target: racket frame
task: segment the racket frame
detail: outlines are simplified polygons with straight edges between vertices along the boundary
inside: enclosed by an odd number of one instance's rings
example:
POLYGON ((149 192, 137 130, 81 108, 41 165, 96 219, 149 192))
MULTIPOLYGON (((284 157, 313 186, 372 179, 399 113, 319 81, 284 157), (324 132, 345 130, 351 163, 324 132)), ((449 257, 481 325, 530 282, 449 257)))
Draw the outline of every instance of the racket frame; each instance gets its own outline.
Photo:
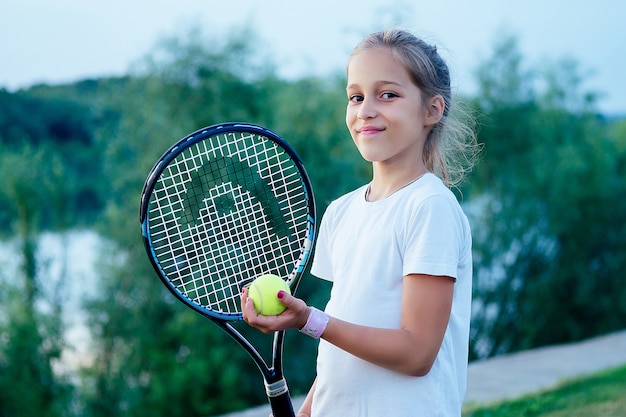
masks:
POLYGON ((208 137, 235 132, 243 132, 261 136, 271 140, 286 152, 298 170, 307 199, 308 210, 307 231, 297 264, 288 283, 293 295, 297 290, 298 284, 309 260, 315 235, 315 227, 316 209, 313 191, 310 180, 302 162, 292 147, 282 138, 268 129, 257 125, 246 123, 222 123, 200 129, 184 137, 169 148, 156 163, 148 175, 142 191, 140 207, 140 221, 144 245, 151 263, 160 279, 172 294, 186 305, 210 320, 232 337, 250 356, 262 374, 266 392, 274 417, 291 417, 295 416, 283 370, 282 358, 285 330, 274 332, 272 347, 272 361, 269 365, 256 348, 235 328, 228 322, 244 320, 241 313, 226 313, 214 311, 204 307, 182 294, 170 280, 158 261, 151 244, 148 221, 151 195, 158 180, 165 167, 186 149, 208 137))

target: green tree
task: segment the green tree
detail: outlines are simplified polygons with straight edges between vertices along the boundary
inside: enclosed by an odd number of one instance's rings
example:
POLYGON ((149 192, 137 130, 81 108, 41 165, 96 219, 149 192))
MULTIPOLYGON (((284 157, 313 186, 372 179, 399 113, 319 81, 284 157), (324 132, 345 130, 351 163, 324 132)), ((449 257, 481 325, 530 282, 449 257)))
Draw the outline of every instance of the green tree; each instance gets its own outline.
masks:
POLYGON ((626 317, 622 301, 626 293, 619 283, 619 272, 626 264, 624 222, 624 153, 619 145, 623 140, 609 134, 610 122, 597 114, 594 107, 597 96, 582 90, 583 78, 575 62, 565 59, 538 71, 525 71, 515 38, 507 37, 497 44, 492 58, 481 64, 478 73, 480 88, 476 101, 479 111, 484 115, 480 136, 485 145, 485 158, 474 176, 481 194, 469 204, 474 220, 476 257, 475 314, 472 333, 474 342, 472 356, 479 357, 593 336, 623 327, 626 317))
POLYGON ((47 155, 43 150, 35 150, 29 146, 24 146, 21 151, 5 152, 0 155, 0 172, 2 195, 6 212, 12 220, 11 226, 19 247, 17 251, 21 260, 16 276, 0 280, 0 298, 1 302, 0 317, 0 415, 14 417, 38 415, 48 417, 69 415, 72 392, 71 384, 55 372, 53 366, 58 361, 65 346, 59 300, 45 296, 38 281, 46 278, 40 272, 37 261, 37 241, 44 202, 51 191, 37 175, 46 173, 41 168, 47 155), (36 306, 42 306, 46 313, 36 306), (22 280, 16 284, 15 278, 22 280))
MULTIPOLYGON (((27 92, 21 91, 13 94, 0 90, 0 143, 4 152, 20 152, 25 146, 29 146, 34 150, 41 150, 51 157, 41 160, 42 170, 35 166, 24 166, 34 172, 41 171, 37 181, 45 183, 43 189, 50 190, 48 194, 54 201, 54 206, 40 211, 38 221, 42 230, 53 230, 66 227, 71 223, 76 227, 90 223, 102 205, 97 188, 93 186, 100 174, 99 151, 94 144, 91 132, 94 120, 85 104, 69 101, 60 90, 53 94, 54 89, 43 85, 27 92)), ((12 219, 8 216, 9 210, 0 211, 0 226, 4 226, 5 230, 11 230, 10 224, 12 219)), ((8 195, 0 190, 0 201, 8 195)))
POLYGON ((0 212, 0 238, 14 244, 20 261, 17 270, 5 269, 5 276, 0 282, 0 287, 4 300, 0 305, 0 406, 3 415, 41 415, 45 416, 70 415, 73 411, 73 388, 60 357, 67 346, 64 336, 62 287, 66 277, 52 277, 42 258, 39 243, 43 230, 63 234, 72 226, 83 224, 92 216, 99 203, 91 185, 98 170, 93 158, 95 154, 90 132, 91 120, 85 106, 65 100, 62 95, 47 94, 51 90, 42 87, 38 93, 34 91, 11 93, 0 90, 0 203, 3 208, 0 212))

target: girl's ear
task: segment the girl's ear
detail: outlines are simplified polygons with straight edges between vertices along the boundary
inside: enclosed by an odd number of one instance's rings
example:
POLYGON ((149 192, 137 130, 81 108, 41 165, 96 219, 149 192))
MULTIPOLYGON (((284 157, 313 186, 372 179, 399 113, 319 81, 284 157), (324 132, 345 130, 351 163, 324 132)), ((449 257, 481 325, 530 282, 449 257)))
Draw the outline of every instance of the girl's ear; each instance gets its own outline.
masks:
POLYGON ((445 102, 444 98, 440 95, 435 95, 429 99, 426 105, 426 115, 425 122, 426 126, 432 126, 438 123, 442 119, 445 108, 445 102))

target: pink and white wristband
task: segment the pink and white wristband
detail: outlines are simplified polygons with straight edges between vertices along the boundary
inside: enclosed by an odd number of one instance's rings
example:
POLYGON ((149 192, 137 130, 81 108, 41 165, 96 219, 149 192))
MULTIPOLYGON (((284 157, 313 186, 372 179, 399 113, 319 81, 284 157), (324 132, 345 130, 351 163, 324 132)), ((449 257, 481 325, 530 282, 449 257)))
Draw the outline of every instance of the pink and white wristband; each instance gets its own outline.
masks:
POLYGON ((314 307, 310 307, 311 311, 308 318, 306 323, 299 331, 311 337, 318 339, 322 336, 330 320, 330 316, 326 312, 321 311, 314 307))

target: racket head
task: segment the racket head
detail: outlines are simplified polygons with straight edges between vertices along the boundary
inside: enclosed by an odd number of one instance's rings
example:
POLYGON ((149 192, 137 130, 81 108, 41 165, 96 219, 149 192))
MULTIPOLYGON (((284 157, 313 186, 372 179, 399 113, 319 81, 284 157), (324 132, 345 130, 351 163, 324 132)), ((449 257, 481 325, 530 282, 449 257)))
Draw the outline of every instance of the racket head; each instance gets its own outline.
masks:
POLYGON ((225 123, 200 129, 183 138, 169 148, 153 167, 143 187, 140 208, 140 220, 144 245, 155 270, 168 289, 185 304, 210 318, 225 321, 242 320, 240 297, 242 287, 261 275, 271 273, 283 278, 294 292, 309 259, 315 235, 315 206, 312 188, 303 164, 291 146, 279 136, 264 127, 242 123, 225 123))

